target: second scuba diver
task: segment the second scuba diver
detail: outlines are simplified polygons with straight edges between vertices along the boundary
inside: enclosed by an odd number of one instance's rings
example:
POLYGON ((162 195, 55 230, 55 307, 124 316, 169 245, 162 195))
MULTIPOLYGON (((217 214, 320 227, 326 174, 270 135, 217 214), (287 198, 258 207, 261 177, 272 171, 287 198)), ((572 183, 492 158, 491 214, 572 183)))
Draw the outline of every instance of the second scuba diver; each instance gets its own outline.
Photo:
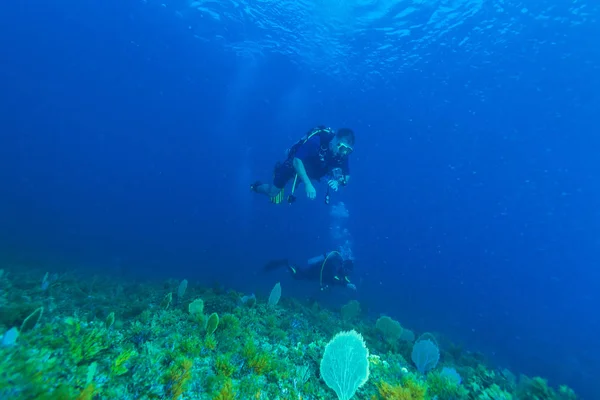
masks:
POLYGON ((349 275, 353 272, 354 266, 353 260, 344 259, 338 251, 330 251, 330 252, 309 259, 307 264, 302 266, 290 263, 287 259, 272 260, 264 266, 265 271, 270 271, 281 268, 287 268, 295 279, 319 282, 322 291, 330 287, 337 286, 347 287, 352 290, 356 290, 356 286, 350 282, 349 275))

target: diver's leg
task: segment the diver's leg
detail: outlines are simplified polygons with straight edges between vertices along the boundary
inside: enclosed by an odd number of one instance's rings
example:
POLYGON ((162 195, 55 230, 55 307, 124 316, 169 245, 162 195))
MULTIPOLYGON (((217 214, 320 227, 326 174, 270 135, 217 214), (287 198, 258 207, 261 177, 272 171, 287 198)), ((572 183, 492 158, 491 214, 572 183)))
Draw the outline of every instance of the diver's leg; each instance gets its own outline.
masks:
POLYGON ((281 190, 282 189, 277 187, 273 184, 265 184, 258 182, 254 183, 256 184, 251 185, 251 189, 257 193, 266 195, 270 197, 275 197, 281 190))
POLYGON ((273 176, 273 184, 268 184, 262 183, 258 181, 251 185, 251 190, 255 191, 255 192, 269 196, 272 200, 277 198, 277 204, 281 201, 283 197, 282 193, 283 189, 287 183, 293 176, 295 172, 291 163, 287 162, 281 163, 277 163, 275 166, 273 176))
POLYGON ((294 279, 303 279, 304 275, 303 274, 303 269, 300 267, 294 264, 288 264, 288 270, 294 279))
POLYGON ((305 277, 305 273, 304 268, 298 266, 289 262, 288 259, 279 259, 275 260, 271 260, 264 266, 263 271, 270 271, 285 267, 295 279, 302 279, 305 277))
POLYGON ((318 280, 319 273, 319 269, 309 265, 289 265, 288 268, 292 274, 295 279, 302 280, 309 280, 311 281, 318 280))

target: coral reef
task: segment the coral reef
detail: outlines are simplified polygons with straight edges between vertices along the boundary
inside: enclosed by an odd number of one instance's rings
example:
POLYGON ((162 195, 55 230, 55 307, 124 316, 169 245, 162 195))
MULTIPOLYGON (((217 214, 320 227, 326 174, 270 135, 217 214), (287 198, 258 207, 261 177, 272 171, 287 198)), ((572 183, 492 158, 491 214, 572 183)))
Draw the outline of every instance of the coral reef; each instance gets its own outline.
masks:
POLYGON ((255 298, 233 291, 199 286, 192 281, 134 282, 107 276, 87 276, 81 273, 49 274, 31 269, 5 267, 0 273, 0 333, 10 332, 0 347, 0 399, 100 399, 301 400, 334 399, 336 395, 321 378, 319 368, 326 345, 336 333, 352 329, 361 334, 368 348, 368 381, 358 389, 355 398, 377 400, 503 400, 574 400, 577 395, 565 385, 555 390, 542 378, 517 377, 509 371, 491 368, 480 354, 468 352, 454 345, 439 345, 444 342, 439 335, 423 334, 414 342, 414 334, 402 336, 403 326, 386 316, 377 322, 360 313, 360 304, 354 301, 340 310, 326 310, 315 303, 309 304, 283 297, 275 306, 267 306, 267 294, 255 298), (414 344, 425 340, 440 348, 439 363, 423 375, 410 360, 414 344))

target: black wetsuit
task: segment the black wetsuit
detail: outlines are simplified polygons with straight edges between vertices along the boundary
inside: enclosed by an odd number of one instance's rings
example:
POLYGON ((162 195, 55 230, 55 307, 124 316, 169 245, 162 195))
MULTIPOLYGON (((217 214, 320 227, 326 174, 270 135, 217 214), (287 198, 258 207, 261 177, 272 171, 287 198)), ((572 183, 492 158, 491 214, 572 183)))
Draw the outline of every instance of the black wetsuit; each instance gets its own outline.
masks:
POLYGON ((295 176, 296 172, 293 166, 293 158, 299 158, 303 163, 307 176, 311 179, 318 181, 330 173, 334 168, 340 168, 344 176, 350 175, 348 157, 337 157, 332 154, 327 147, 328 142, 325 143, 325 148, 322 148, 324 144, 319 136, 315 135, 296 149, 293 156, 288 158, 285 162, 277 164, 274 171, 274 179, 273 184, 279 188, 284 188, 287 182, 295 176))
POLYGON ((295 279, 302 280, 315 281, 320 283, 321 287, 334 286, 345 286, 350 282, 348 275, 353 266, 351 260, 344 260, 338 253, 334 253, 327 258, 326 262, 320 261, 311 265, 298 266, 290 263, 287 259, 275 260, 271 261, 265 266, 265 270, 272 270, 282 267, 286 267, 292 274, 295 279))

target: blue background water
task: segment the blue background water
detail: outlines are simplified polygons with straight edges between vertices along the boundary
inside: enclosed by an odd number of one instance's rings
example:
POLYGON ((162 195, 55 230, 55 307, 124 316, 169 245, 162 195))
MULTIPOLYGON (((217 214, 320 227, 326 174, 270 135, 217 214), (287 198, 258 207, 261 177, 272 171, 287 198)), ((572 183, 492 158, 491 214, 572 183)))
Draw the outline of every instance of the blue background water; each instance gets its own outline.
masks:
POLYGON ((300 262, 333 246, 331 211, 320 200, 309 202, 302 195, 294 206, 275 207, 248 192, 249 182, 267 178, 285 149, 313 125, 348 126, 357 132, 351 184, 331 200, 345 202, 350 215, 344 223, 352 235, 357 268, 358 293, 335 292, 323 300, 335 306, 355 297, 374 315, 389 313, 416 331, 439 331, 475 350, 483 350, 503 366, 572 385, 589 399, 600 395, 591 378, 600 374, 598 310, 600 201, 597 112, 600 108, 599 6, 590 1, 573 3, 564 0, 527 5, 519 2, 221 2, 14 2, 0 6, 0 247, 4 260, 53 268, 78 267, 144 276, 186 278, 207 283, 214 281, 248 292, 264 293, 280 279, 286 296, 314 295, 314 287, 295 284, 284 275, 264 276, 257 272, 270 257, 289 257, 300 262))

